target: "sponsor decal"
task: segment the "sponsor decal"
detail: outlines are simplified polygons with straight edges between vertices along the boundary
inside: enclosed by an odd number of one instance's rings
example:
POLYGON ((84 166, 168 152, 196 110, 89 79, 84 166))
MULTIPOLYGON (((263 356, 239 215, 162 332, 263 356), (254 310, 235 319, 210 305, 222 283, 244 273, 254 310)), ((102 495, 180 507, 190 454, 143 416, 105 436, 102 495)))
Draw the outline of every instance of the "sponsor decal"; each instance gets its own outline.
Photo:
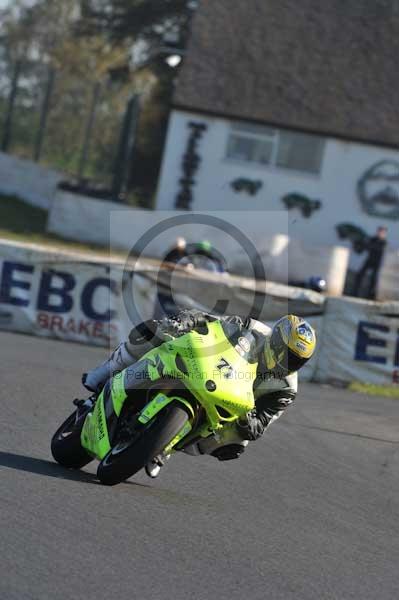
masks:
POLYGON ((303 324, 298 326, 297 331, 298 335, 305 341, 309 343, 312 343, 314 338, 313 333, 310 327, 306 324, 303 324))
POLYGON ((98 436, 98 440, 100 441, 106 436, 105 431, 104 424, 102 416, 102 412, 99 407, 97 414, 97 424, 98 436))
POLYGON ((233 368, 227 360, 223 358, 222 357, 216 367, 222 374, 225 379, 229 379, 232 378, 233 374, 233 368))
POLYGON ((95 296, 101 287, 115 295, 117 288, 116 282, 106 277, 96 277, 86 281, 78 297, 76 297, 77 277, 71 273, 51 269, 39 272, 39 284, 37 293, 32 293, 35 276, 35 266, 19 263, 4 261, 2 268, 0 282, 0 303, 4 305, 31 307, 41 312, 47 312, 59 314, 67 314, 78 305, 82 312, 84 317, 88 319, 103 322, 108 322, 115 316, 115 312, 108 308, 100 310, 96 305, 95 296))
POLYGON ((0 265, 0 325, 7 326, 14 320, 18 325, 18 312, 14 314, 7 307, 20 307, 31 321, 32 327, 61 338, 70 339, 100 339, 107 343, 117 335, 117 325, 112 322, 116 317, 116 311, 111 307, 119 293, 117 282, 108 276, 95 275, 100 269, 95 267, 77 272, 69 272, 65 265, 57 269, 45 268, 41 265, 5 260, 0 265))
POLYGON ((238 343, 240 347, 245 351, 243 352, 249 352, 250 350, 250 342, 247 338, 243 337, 241 337, 238 339, 238 343))
POLYGON ((116 335, 116 325, 110 323, 106 323, 95 321, 90 321, 83 319, 77 319, 70 317, 65 317, 61 315, 54 315, 50 313, 37 313, 36 323, 41 330, 45 330, 56 335, 70 335, 83 336, 87 338, 102 339, 107 341, 116 335))
POLYGON ((392 379, 393 383, 399 383, 399 328, 395 326, 394 329, 387 324, 369 322, 367 321, 359 321, 357 329, 354 356, 355 361, 370 363, 389 366, 392 365, 392 379))

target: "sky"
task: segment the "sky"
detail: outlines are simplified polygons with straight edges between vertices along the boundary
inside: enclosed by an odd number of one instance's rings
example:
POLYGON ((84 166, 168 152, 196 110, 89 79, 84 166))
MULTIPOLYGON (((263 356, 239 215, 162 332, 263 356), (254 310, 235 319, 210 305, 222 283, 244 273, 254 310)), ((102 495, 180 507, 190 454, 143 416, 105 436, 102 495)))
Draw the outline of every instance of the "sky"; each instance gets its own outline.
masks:
MULTIPOLYGON (((6 7, 11 4, 13 0, 0 0, 0 9, 2 9, 6 7)), ((27 3, 32 4, 35 2, 33 0, 28 0, 30 1, 25 3, 29 4, 27 3)))

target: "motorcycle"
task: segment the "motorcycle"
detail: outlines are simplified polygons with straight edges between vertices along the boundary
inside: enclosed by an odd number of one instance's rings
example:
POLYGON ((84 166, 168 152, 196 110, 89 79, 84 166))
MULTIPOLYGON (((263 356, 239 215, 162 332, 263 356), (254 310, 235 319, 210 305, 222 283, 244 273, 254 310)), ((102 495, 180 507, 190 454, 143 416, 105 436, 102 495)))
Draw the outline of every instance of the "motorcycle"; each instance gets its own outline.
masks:
POLYGON ((150 476, 154 476, 152 469, 160 466, 175 452, 187 450, 201 440, 215 438, 254 408, 253 382, 256 376, 257 356, 254 351, 255 341, 250 331, 244 334, 237 325, 217 320, 201 328, 166 342, 146 353, 140 360, 140 364, 145 364, 148 376, 144 387, 146 392, 126 392, 124 382, 126 370, 114 375, 93 402, 80 401, 77 410, 61 425, 52 438, 51 449, 54 459, 66 468, 80 469, 96 458, 100 462, 97 471, 98 478, 103 484, 114 485, 126 480, 144 468, 150 476))

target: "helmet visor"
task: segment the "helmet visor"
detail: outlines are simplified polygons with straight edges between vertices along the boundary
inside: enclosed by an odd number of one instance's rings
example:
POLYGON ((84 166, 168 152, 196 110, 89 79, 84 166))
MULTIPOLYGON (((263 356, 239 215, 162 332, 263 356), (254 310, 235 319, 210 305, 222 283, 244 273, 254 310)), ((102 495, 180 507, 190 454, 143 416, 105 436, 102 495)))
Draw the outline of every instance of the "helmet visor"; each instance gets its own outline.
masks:
POLYGON ((307 362, 308 358, 301 357, 292 351, 283 340, 280 329, 275 329, 272 334, 270 341, 270 346, 277 364, 279 368, 288 373, 294 372, 298 370, 307 362))

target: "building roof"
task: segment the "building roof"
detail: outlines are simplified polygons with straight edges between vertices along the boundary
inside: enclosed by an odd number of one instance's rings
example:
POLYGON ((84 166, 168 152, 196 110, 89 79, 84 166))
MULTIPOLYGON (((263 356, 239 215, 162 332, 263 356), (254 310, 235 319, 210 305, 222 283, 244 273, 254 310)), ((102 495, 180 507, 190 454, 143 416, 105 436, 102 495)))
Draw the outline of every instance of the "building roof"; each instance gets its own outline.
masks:
POLYGON ((395 0, 203 0, 194 19, 191 38, 185 62, 180 73, 174 100, 174 106, 236 118, 248 119, 291 128, 362 141, 394 146, 399 144, 399 2, 395 0))

